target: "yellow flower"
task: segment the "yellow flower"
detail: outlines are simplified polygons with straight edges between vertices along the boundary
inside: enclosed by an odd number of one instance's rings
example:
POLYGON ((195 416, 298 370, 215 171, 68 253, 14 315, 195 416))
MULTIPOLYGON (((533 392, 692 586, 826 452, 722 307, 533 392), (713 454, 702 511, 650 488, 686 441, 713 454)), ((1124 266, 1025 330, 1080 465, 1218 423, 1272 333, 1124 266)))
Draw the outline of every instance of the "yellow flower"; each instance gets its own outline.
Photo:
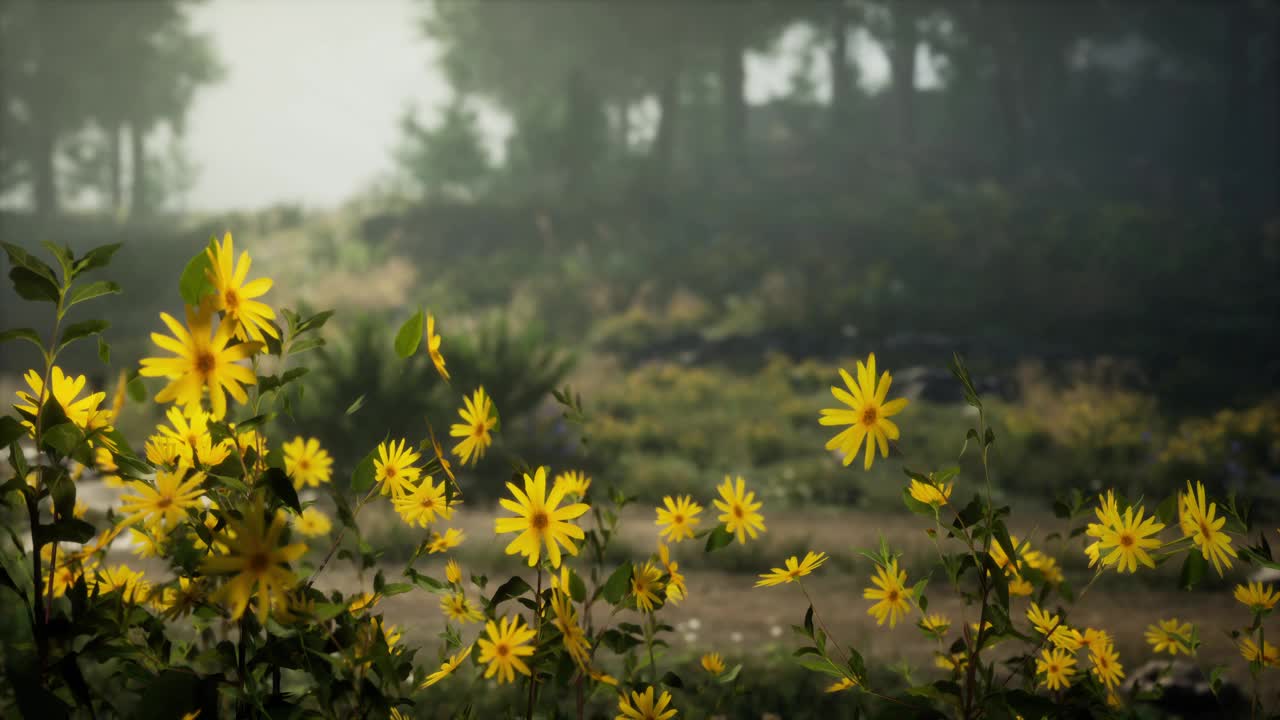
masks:
POLYGON ((708 653, 701 656, 701 666, 706 672, 717 676, 724 672, 725 666, 722 658, 719 653, 708 653))
POLYGON ((441 468, 444 471, 450 482, 454 483, 455 488, 457 487, 456 482, 456 478, 451 468, 451 464, 446 456, 442 447, 435 436, 433 428, 428 423, 428 428, 430 439, 435 457, 441 468))
POLYGON ((1247 606, 1256 613, 1272 609, 1280 599, 1280 593, 1276 592, 1271 584, 1264 585, 1260 582, 1251 582, 1246 585, 1237 585, 1234 590, 1234 596, 1236 600, 1247 606))
POLYGON ((203 305, 199 308, 187 307, 186 314, 188 330, 166 313, 161 313, 161 318, 172 333, 172 337, 156 333, 151 334, 152 341, 159 347, 175 354, 172 358, 142 358, 140 374, 147 377, 166 377, 172 381, 155 396, 155 401, 161 403, 173 402, 191 408, 200 408, 205 388, 209 391, 212 417, 217 420, 225 416, 227 407, 226 394, 230 394, 239 403, 246 403, 248 399, 243 386, 257 383, 253 370, 235 363, 251 356, 261 349, 261 343, 249 342, 230 345, 234 329, 233 323, 222 322, 214 331, 211 306, 203 305))
POLYGON ((393 504, 396 511, 407 524, 426 528, 438 517, 448 521, 452 516, 454 509, 446 504, 444 484, 435 485, 432 478, 429 474, 423 478, 420 484, 409 493, 393 497, 393 504))
POLYGON ((202 711, 203 710, 198 709, 194 711, 186 713, 182 716, 181 720, 198 720, 202 711))
POLYGON ((923 617, 918 623, 918 627, 930 634, 939 637, 944 636, 949 629, 951 622, 946 616, 939 614, 931 614, 923 617))
POLYGON ((564 496, 564 488, 553 488, 550 494, 546 493, 546 469, 540 466, 533 477, 525 473, 523 491, 508 481, 507 486, 515 500, 501 498, 500 505, 518 516, 499 518, 495 520, 495 532, 499 534, 520 533, 505 549, 507 555, 519 554, 528 558, 528 566, 533 567, 538 563, 544 543, 553 568, 559 568, 561 563, 560 545, 571 555, 576 556, 578 549, 572 539, 582 540, 585 536, 583 530, 569 521, 589 511, 588 504, 578 503, 558 507, 564 496))
POLYGON ((745 544, 747 534, 754 540, 759 532, 766 532, 762 515, 758 511, 762 506, 762 502, 755 502, 755 491, 747 492, 745 488, 745 480, 741 477, 736 478, 736 488, 730 478, 726 475, 724 483, 717 488, 723 500, 714 500, 712 504, 723 513, 717 518, 724 523, 727 531, 732 534, 736 534, 739 544, 745 544))
POLYGON ((479 638, 477 642, 480 648, 479 663, 489 663, 483 677, 487 679, 497 675, 500 683, 514 682, 516 670, 525 675, 530 675, 530 670, 521 657, 533 655, 535 648, 527 643, 535 637, 535 632, 531 629, 522 626, 520 618, 511 619, 503 617, 499 624, 489 620, 486 627, 488 638, 479 638))
POLYGON ((1079 644, 1081 648, 1091 652, 1096 648, 1104 646, 1110 646, 1112 643, 1112 637, 1104 630, 1090 628, 1086 628, 1084 632, 1079 635, 1079 644))
POLYGON ((1036 672, 1045 676, 1043 683, 1050 691, 1070 687, 1071 679, 1075 672, 1076 659, 1068 652, 1060 648, 1055 648, 1051 650, 1046 648, 1041 651, 1041 657, 1036 662, 1036 672))
POLYGON ((141 481, 132 481, 126 486, 136 494, 121 496, 121 510, 129 515, 118 524, 123 527, 131 525, 143 519, 147 524, 167 530, 173 528, 187 518, 187 509, 196 507, 205 493, 201 487, 206 475, 196 471, 184 480, 185 470, 173 472, 160 470, 156 472, 155 487, 141 481))
POLYGON ((172 468, 177 467, 182 460, 183 445, 178 441, 165 435, 156 434, 149 437, 145 444, 145 452, 147 460, 154 465, 159 467, 172 468))
POLYGON ((553 487, 562 487, 563 491, 566 496, 573 495, 580 499, 585 497, 591 484, 591 479, 580 471, 566 471, 555 476, 553 487))
POLYGON ((667 709, 672 697, 666 690, 662 692, 656 704, 654 700, 654 688, 650 685, 643 694, 632 690, 630 701, 625 694, 619 696, 619 705, 620 714, 616 716, 615 720, 667 720, 677 714, 677 710, 673 708, 667 709))
MULTIPOLYGON (((98 408, 106 396, 105 392, 92 393, 82 398, 76 399, 88 381, 84 375, 74 377, 65 374, 61 368, 55 365, 51 368, 50 377, 52 396, 72 423, 87 433, 96 429, 109 426, 112 416, 109 410, 98 408)), ((32 368, 23 376, 31 392, 17 391, 16 395, 22 403, 13 405, 20 412, 34 416, 38 414, 38 404, 42 398, 47 402, 49 396, 44 393, 43 375, 32 368)), ((24 419, 21 424, 34 434, 34 423, 24 419)))
POLYGON ((177 587, 169 586, 163 589, 158 605, 167 617, 172 618, 184 617, 196 609, 205 599, 205 586, 203 580, 179 577, 177 587))
POLYGON ((1101 643, 1090 648, 1090 659, 1092 666, 1092 672, 1109 690, 1114 690, 1125 676, 1122 666, 1119 661, 1118 652, 1108 643, 1101 643))
POLYGON ((464 594, 459 591, 442 597, 440 606, 444 614, 448 619, 463 623, 480 622, 483 618, 483 614, 477 609, 472 606, 464 594))
POLYGON ((826 687, 825 692, 828 693, 833 693, 842 692, 858 686, 858 681, 852 678, 846 677, 837 681, 826 687))
POLYGON ((1122 519, 1118 526, 1105 528, 1100 537, 1100 552, 1111 551, 1101 559, 1104 566, 1116 565, 1119 572, 1136 572, 1138 562, 1150 568, 1155 568, 1154 561, 1146 550, 1161 548, 1160 539, 1151 536, 1163 530, 1165 525, 1158 522, 1154 516, 1143 521, 1144 509, 1139 507, 1135 518, 1133 506, 1126 508, 1122 519))
POLYGON ((1264 647, 1261 653, 1256 642, 1250 636, 1241 639, 1239 646, 1240 652, 1245 660, 1251 663, 1256 662, 1260 663, 1265 667, 1280 667, 1280 648, 1269 642, 1264 641, 1264 647))
POLYGON ((44 575, 46 583, 51 584, 55 597, 61 597, 67 589, 74 586, 82 576, 89 578, 96 577, 97 573, 97 562, 92 560, 87 561, 66 552, 61 552, 58 557, 58 567, 51 572, 48 566, 52 560, 52 545, 46 545, 41 552, 45 565, 44 575))
POLYGON ((1224 569, 1232 567, 1231 558, 1237 557, 1237 553, 1231 546, 1231 537, 1221 529, 1226 521, 1225 517, 1216 517, 1216 503, 1207 503, 1203 483, 1197 482, 1194 490, 1188 481, 1187 494, 1180 494, 1181 525, 1185 536, 1191 537, 1205 559, 1210 561, 1221 577, 1224 569))
MULTIPOLYGON (((211 436, 206 435, 199 438, 194 449, 195 459, 200 466, 215 467, 229 457, 233 446, 231 439, 226 439, 214 446, 211 436)), ((259 463, 258 471, 262 469, 261 463, 259 463)))
POLYGON ((297 580, 286 564, 300 558, 307 550, 304 542, 281 546, 279 542, 284 529, 285 519, 282 513, 276 512, 267 526, 260 500, 256 500, 246 510, 243 520, 227 516, 227 525, 220 534, 220 540, 227 549, 226 553, 205 559, 201 568, 207 573, 235 575, 218 592, 218 598, 229 603, 233 619, 239 619, 243 614, 257 586, 258 596, 257 614, 260 622, 265 621, 273 603, 286 603, 288 591, 297 580))
POLYGON ((94 465, 105 486, 111 488, 120 488, 124 486, 124 481, 118 474, 119 468, 110 450, 105 447, 96 447, 94 457, 94 465))
POLYGON ((586 668, 590 659, 590 643, 578 620, 577 612, 573 605, 570 596, 558 592, 552 594, 552 606, 555 617, 553 623, 561 633, 563 645, 570 656, 579 667, 586 668))
POLYGON ((882 457, 888 457, 888 440, 898 440, 900 432, 896 424, 888 419, 906 407, 908 400, 903 398, 885 402, 892 379, 888 371, 883 372, 877 387, 875 354, 871 353, 865 365, 860 360, 857 364, 857 382, 843 369, 838 370, 848 390, 832 386, 831 391, 835 398, 850 407, 835 409, 823 409, 819 422, 823 425, 851 425, 826 443, 826 450, 837 450, 844 455, 843 464, 848 466, 857 454, 865 439, 866 444, 864 468, 869 470, 873 462, 875 449, 878 445, 882 457))
POLYGON ((949 654, 935 653, 935 666, 941 669, 952 671, 963 671, 967 665, 967 658, 963 653, 949 654))
POLYGON ((97 573, 97 581, 99 593, 104 594, 119 591, 123 600, 130 603, 141 603, 147 600, 151 591, 151 585, 144 577, 142 572, 135 571, 123 564, 119 564, 110 568, 100 569, 97 573))
POLYGON ((462 570, 458 563, 455 560, 451 559, 446 563, 446 577, 449 583, 456 585, 461 583, 462 579, 462 570))
POLYGON ((778 585, 797 581, 801 577, 806 576, 824 563, 829 558, 825 552, 814 553, 810 550, 801 562, 796 555, 785 560, 785 568, 774 568, 768 573, 760 575, 760 580, 754 585, 757 587, 778 585))
POLYGON ((936 508, 946 504, 949 500, 953 487, 953 483, 940 484, 924 483, 912 478, 910 482, 909 493, 913 499, 924 504, 930 505, 936 508))
POLYGON ((314 507, 307 507, 293 521, 294 528, 301 534, 308 537, 315 537, 325 535, 331 530, 331 522, 327 515, 314 507))
POLYGON ((455 655, 450 657, 444 662, 440 666, 438 670, 428 675, 424 682, 418 687, 421 689, 434 685, 449 675, 461 665, 463 661, 469 657, 472 651, 472 645, 468 645, 455 655))
POLYGON ((652 561, 647 561, 643 564, 634 565, 631 582, 631 593, 634 597, 637 609, 644 612, 653 612, 654 609, 662 604, 658 594, 663 591, 662 573, 652 561))
POLYGON ((492 402, 485 392, 482 386, 475 390, 473 397, 464 397, 464 407, 458 412, 464 422, 452 424, 450 432, 451 437, 464 438, 455 445, 452 452, 461 458, 463 464, 479 462, 492 442, 491 431, 497 424, 497 419, 494 415, 492 402))
POLYGON ((361 594, 352 598, 349 603, 348 609, 353 615, 357 615, 376 605, 380 599, 379 595, 361 592, 361 594))
POLYGON ((245 283, 252 260, 247 251, 243 251, 235 263, 233 238, 228 231, 222 243, 205 250, 211 264, 205 273, 215 290, 213 308, 225 313, 224 322, 228 322, 235 328, 236 336, 241 339, 264 340, 264 335, 277 338, 278 332, 269 321, 276 319, 273 310, 264 303, 252 299, 261 296, 271 289, 273 282, 270 278, 261 278, 245 283))
POLYGON ((598 669, 589 667, 587 669, 587 673, 592 680, 615 687, 616 687, 618 683, 617 679, 610 675, 609 675, 598 669))
POLYGON ((867 612, 877 618, 877 625, 883 625, 887 618, 891 629, 910 608, 910 600, 913 590, 905 587, 907 576, 905 571, 899 570, 896 558, 892 559, 887 566, 878 566, 872 580, 876 588, 865 588, 863 595, 865 599, 878 600, 867 612))
POLYGON ((659 535, 669 542, 679 542, 684 539, 692 539, 695 534, 695 529, 699 521, 697 516, 701 513, 703 508, 692 500, 690 496, 686 495, 675 499, 670 496, 664 497, 665 509, 660 507, 656 509, 657 517, 655 524, 660 528, 659 535))
POLYGON ((1171 619, 1159 621, 1158 625, 1151 625, 1146 629, 1145 637, 1155 653, 1166 652, 1175 656, 1180 653, 1191 655, 1193 640, 1192 636, 1193 628, 1192 623, 1180 623, 1176 617, 1171 619))
POLYGON ((435 320, 432 314, 427 314, 426 337, 426 342, 427 351, 431 360, 437 371, 444 380, 449 380, 450 376, 446 368, 446 363, 440 351, 442 340, 441 336, 435 333, 435 320))
POLYGON ((330 481, 333 460, 327 452, 321 448, 318 439, 314 438, 305 439, 299 436, 283 445, 284 460, 286 472, 292 479, 295 489, 300 490, 305 486, 316 487, 330 481))
POLYGON ((129 540, 132 545, 132 553, 141 558, 163 557, 164 553, 164 544, 165 536, 157 531, 154 535, 129 527, 129 540))
POLYGON ((668 601, 678 604, 687 596, 687 588, 684 576, 679 571, 679 564, 671 559, 669 547, 665 544, 659 544, 659 560, 663 567, 664 571, 668 576, 665 588, 665 596, 668 601))
POLYGON ((375 476, 381 487, 381 494, 396 497, 408 494, 421 472, 414 464, 421 456, 407 445, 407 441, 401 440, 380 443, 377 448, 378 457, 374 460, 375 476))
POLYGON ((178 456, 186 465, 195 466, 194 452, 201 439, 208 436, 208 427, 209 415, 197 406, 184 408, 172 407, 167 410, 166 415, 169 425, 160 425, 156 427, 160 434, 172 439, 179 444, 178 456))
POLYGON ((1015 575, 1009 579, 1008 584, 1009 594, 1016 596, 1030 596, 1034 590, 1032 583, 1019 575, 1015 575))
POLYGON ((460 545, 465 538, 464 532, 458 529, 453 528, 449 528, 443 535, 438 532, 432 532, 430 540, 428 544, 428 553, 433 554, 445 552, 460 545))

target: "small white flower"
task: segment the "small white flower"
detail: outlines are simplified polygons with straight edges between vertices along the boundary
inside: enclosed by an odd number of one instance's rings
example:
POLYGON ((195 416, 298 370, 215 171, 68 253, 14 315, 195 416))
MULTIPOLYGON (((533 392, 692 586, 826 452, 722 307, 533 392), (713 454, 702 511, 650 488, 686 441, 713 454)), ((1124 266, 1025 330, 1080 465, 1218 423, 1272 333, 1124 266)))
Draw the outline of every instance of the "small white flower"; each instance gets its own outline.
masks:
POLYGON ((779 626, 776 625, 771 627, 770 631, 770 635, 775 638, 780 637, 783 633, 783 629, 779 626))
POLYGON ((684 639, 686 643, 691 645, 696 643, 697 639, 697 634, 692 632, 684 633, 684 639))
POLYGON ((699 630, 701 626, 700 620, 696 618, 691 618, 687 621, 687 625, 689 629, 695 632, 699 630))
POLYGON ((743 634, 737 631, 735 631, 730 634, 730 638, 731 642, 737 643, 741 643, 743 639, 743 634))

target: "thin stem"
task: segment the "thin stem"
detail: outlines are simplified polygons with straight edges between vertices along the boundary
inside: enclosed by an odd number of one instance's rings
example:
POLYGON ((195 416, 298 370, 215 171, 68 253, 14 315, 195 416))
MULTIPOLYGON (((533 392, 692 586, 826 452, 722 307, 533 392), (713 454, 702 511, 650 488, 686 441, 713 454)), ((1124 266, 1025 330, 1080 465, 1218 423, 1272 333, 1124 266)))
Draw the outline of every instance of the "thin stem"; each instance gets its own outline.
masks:
POLYGON ((45 589, 40 552, 41 548, 36 539, 36 530, 39 525, 39 496, 44 480, 40 468, 39 459, 42 446, 43 422, 43 410, 48 399, 52 394, 50 387, 51 373, 57 357, 57 339, 64 312, 63 301, 67 288, 63 287, 59 292, 55 313, 55 318, 49 339, 49 347, 44 353, 45 365, 42 383, 36 405, 36 413, 33 431, 37 459, 36 476, 36 498, 28 504, 33 554, 33 612, 36 620, 34 632, 37 643, 39 666, 43 670, 48 654, 48 640, 44 629, 49 624, 53 597, 53 584, 52 577, 56 563, 56 542, 51 557, 47 604, 42 596, 45 589))
POLYGON ((645 635, 645 640, 647 648, 650 670, 652 684, 657 684, 657 670, 653 646, 655 620, 652 612, 646 614, 645 635))
MULTIPOLYGON (((344 537, 346 529, 345 524, 340 530, 320 564, 307 580, 303 587, 305 589, 310 588, 314 583, 316 579, 326 567, 336 552, 344 537)), ((352 514, 353 521, 363 507, 373 496, 378 490, 376 484, 357 505, 352 514)))
MULTIPOLYGON (((535 635, 534 639, 535 651, 540 638, 542 623, 542 582, 543 576, 541 562, 537 568, 537 586, 535 598, 535 635)), ((532 720, 534 705, 536 700, 537 678, 537 665, 531 662, 526 720, 532 720)))

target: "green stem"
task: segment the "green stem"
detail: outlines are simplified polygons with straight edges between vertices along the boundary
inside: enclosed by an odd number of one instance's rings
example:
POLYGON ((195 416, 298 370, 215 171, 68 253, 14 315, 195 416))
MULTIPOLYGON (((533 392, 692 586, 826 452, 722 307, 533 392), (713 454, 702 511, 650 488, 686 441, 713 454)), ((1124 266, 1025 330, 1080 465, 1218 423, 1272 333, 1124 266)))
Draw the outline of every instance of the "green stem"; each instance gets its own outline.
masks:
MULTIPOLYGON (((537 586, 535 598, 535 635, 534 639, 535 653, 540 637, 542 622, 542 580, 543 576, 541 562, 537 568, 537 586)), ((532 720, 537 688, 537 674, 536 663, 530 662, 530 673, 526 720, 532 720)))
POLYGON ((651 683, 656 685, 658 681, 656 664, 653 647, 654 631, 654 627, 655 623, 653 613, 649 612, 646 616, 645 631, 645 639, 650 667, 651 683))

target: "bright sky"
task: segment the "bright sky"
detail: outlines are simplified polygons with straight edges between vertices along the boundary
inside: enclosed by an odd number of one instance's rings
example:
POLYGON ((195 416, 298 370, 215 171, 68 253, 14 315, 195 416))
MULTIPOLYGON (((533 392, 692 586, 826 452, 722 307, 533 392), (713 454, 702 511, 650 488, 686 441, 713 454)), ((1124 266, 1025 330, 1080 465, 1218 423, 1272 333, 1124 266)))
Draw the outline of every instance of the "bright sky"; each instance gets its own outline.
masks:
MULTIPOLYGON (((200 90, 189 116, 183 147, 197 169, 196 185, 188 195, 188 207, 201 210, 248 209, 295 201, 311 208, 337 205, 392 171, 401 115, 412 102, 427 121, 449 98, 449 87, 433 64, 433 50, 420 33, 418 21, 428 6, 421 0, 212 0, 192 10, 192 23, 198 31, 209 33, 227 73, 222 83, 200 90)), ((758 103, 786 91, 792 71, 791 48, 803 46, 804 36, 793 31, 783 40, 778 60, 750 56, 747 65, 747 97, 758 103)), ((880 49, 861 35, 853 44, 866 87, 884 85, 888 66, 880 49)), ((505 124, 503 118, 488 114, 481 119, 495 146, 500 144, 505 124)), ((814 63, 821 76, 824 63, 814 63)))

